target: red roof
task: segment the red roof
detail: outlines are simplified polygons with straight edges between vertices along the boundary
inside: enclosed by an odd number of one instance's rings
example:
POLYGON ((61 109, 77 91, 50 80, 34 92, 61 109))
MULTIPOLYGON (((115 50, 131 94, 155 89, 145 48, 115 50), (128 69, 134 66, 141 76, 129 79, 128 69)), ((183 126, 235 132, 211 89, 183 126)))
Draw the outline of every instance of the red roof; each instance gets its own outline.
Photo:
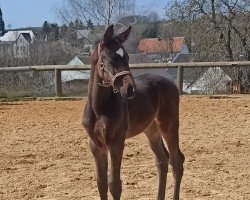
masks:
POLYGON ((185 45, 184 37, 173 37, 172 39, 168 40, 160 40, 157 38, 148 38, 140 40, 138 47, 139 52, 144 53, 153 53, 170 52, 177 53, 181 51, 181 48, 184 43, 185 45))

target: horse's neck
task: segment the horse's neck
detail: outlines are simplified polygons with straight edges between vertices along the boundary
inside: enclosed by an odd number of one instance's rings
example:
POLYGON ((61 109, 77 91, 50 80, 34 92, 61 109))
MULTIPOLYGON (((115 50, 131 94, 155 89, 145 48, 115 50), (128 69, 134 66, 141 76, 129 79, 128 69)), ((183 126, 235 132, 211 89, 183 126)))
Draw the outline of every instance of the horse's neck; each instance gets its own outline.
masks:
POLYGON ((105 111, 112 100, 112 104, 113 102, 114 104, 117 99, 114 96, 112 87, 104 87, 99 85, 99 82, 100 84, 102 80, 99 77, 97 70, 96 70, 93 68, 92 68, 89 82, 88 95, 88 100, 91 105, 93 110, 97 113, 102 113, 104 109, 105 111))

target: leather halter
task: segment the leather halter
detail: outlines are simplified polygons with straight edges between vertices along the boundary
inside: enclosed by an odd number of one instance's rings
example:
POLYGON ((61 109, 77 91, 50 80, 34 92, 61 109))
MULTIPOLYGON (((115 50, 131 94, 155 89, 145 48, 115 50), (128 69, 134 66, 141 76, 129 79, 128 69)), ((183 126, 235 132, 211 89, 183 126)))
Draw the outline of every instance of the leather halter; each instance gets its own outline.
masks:
POLYGON ((119 91, 115 88, 114 84, 116 79, 121 76, 126 75, 131 75, 133 74, 129 71, 123 71, 119 72, 114 75, 108 70, 104 64, 101 59, 101 46, 99 42, 98 47, 98 55, 100 64, 99 69, 100 70, 107 73, 110 78, 111 81, 110 81, 105 80, 105 77, 103 81, 102 79, 102 83, 99 83, 97 84, 103 87, 108 87, 112 86, 113 88, 113 92, 116 93, 119 91))

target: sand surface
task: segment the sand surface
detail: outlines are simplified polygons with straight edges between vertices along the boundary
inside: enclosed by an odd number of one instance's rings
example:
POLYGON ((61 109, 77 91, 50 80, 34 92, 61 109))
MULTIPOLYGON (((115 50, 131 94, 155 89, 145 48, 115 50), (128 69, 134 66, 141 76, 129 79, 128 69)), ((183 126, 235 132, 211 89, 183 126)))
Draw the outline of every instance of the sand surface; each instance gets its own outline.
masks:
MULTIPOLYGON (((81 125, 82 112, 85 102, 81 101, 40 101, 5 103, 0 103, 0 200, 26 200, 30 199, 49 200, 84 200, 99 199, 96 185, 95 166, 92 156, 88 147, 88 138, 81 125)), ((197 97, 183 96, 181 100, 180 115, 181 122, 180 131, 180 146, 186 157, 184 175, 181 190, 181 199, 190 200, 217 200, 221 199, 244 200, 250 199, 250 142, 250 98, 212 99, 205 97, 197 97)), ((127 140, 123 158, 122 169, 123 191, 122 200, 143 200, 156 199, 158 174, 154 162, 154 157, 144 133, 134 138, 127 140)), ((167 196, 171 197, 173 190, 173 178, 170 170, 168 176, 167 196)))

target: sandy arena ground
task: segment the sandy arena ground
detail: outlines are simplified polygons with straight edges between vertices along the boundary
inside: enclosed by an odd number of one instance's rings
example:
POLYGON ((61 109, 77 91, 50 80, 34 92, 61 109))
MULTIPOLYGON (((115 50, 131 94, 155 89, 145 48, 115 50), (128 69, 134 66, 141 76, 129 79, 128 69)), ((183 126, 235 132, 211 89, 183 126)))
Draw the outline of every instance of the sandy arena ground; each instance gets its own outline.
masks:
MULTIPOLYGON (((34 101, 30 102, 0 103, 0 200, 26 200, 30 199, 49 200, 86 200, 99 199, 96 185, 95 168, 94 162, 88 147, 88 138, 81 125, 82 112, 84 105, 84 101, 34 101)), ((181 199, 190 200, 246 200, 250 199, 250 154, 250 98, 218 99, 210 99, 206 97, 193 97, 183 96, 181 100, 181 121, 180 134, 181 148, 186 157, 185 168, 181 191, 181 199)), ((149 147, 146 137, 142 134, 127 141, 123 159, 122 168, 123 191, 122 200, 151 200, 156 199, 157 187, 157 172, 154 162, 154 157, 149 147)), ((173 190, 173 180, 171 170, 168 175, 168 197, 171 197, 173 190)))

